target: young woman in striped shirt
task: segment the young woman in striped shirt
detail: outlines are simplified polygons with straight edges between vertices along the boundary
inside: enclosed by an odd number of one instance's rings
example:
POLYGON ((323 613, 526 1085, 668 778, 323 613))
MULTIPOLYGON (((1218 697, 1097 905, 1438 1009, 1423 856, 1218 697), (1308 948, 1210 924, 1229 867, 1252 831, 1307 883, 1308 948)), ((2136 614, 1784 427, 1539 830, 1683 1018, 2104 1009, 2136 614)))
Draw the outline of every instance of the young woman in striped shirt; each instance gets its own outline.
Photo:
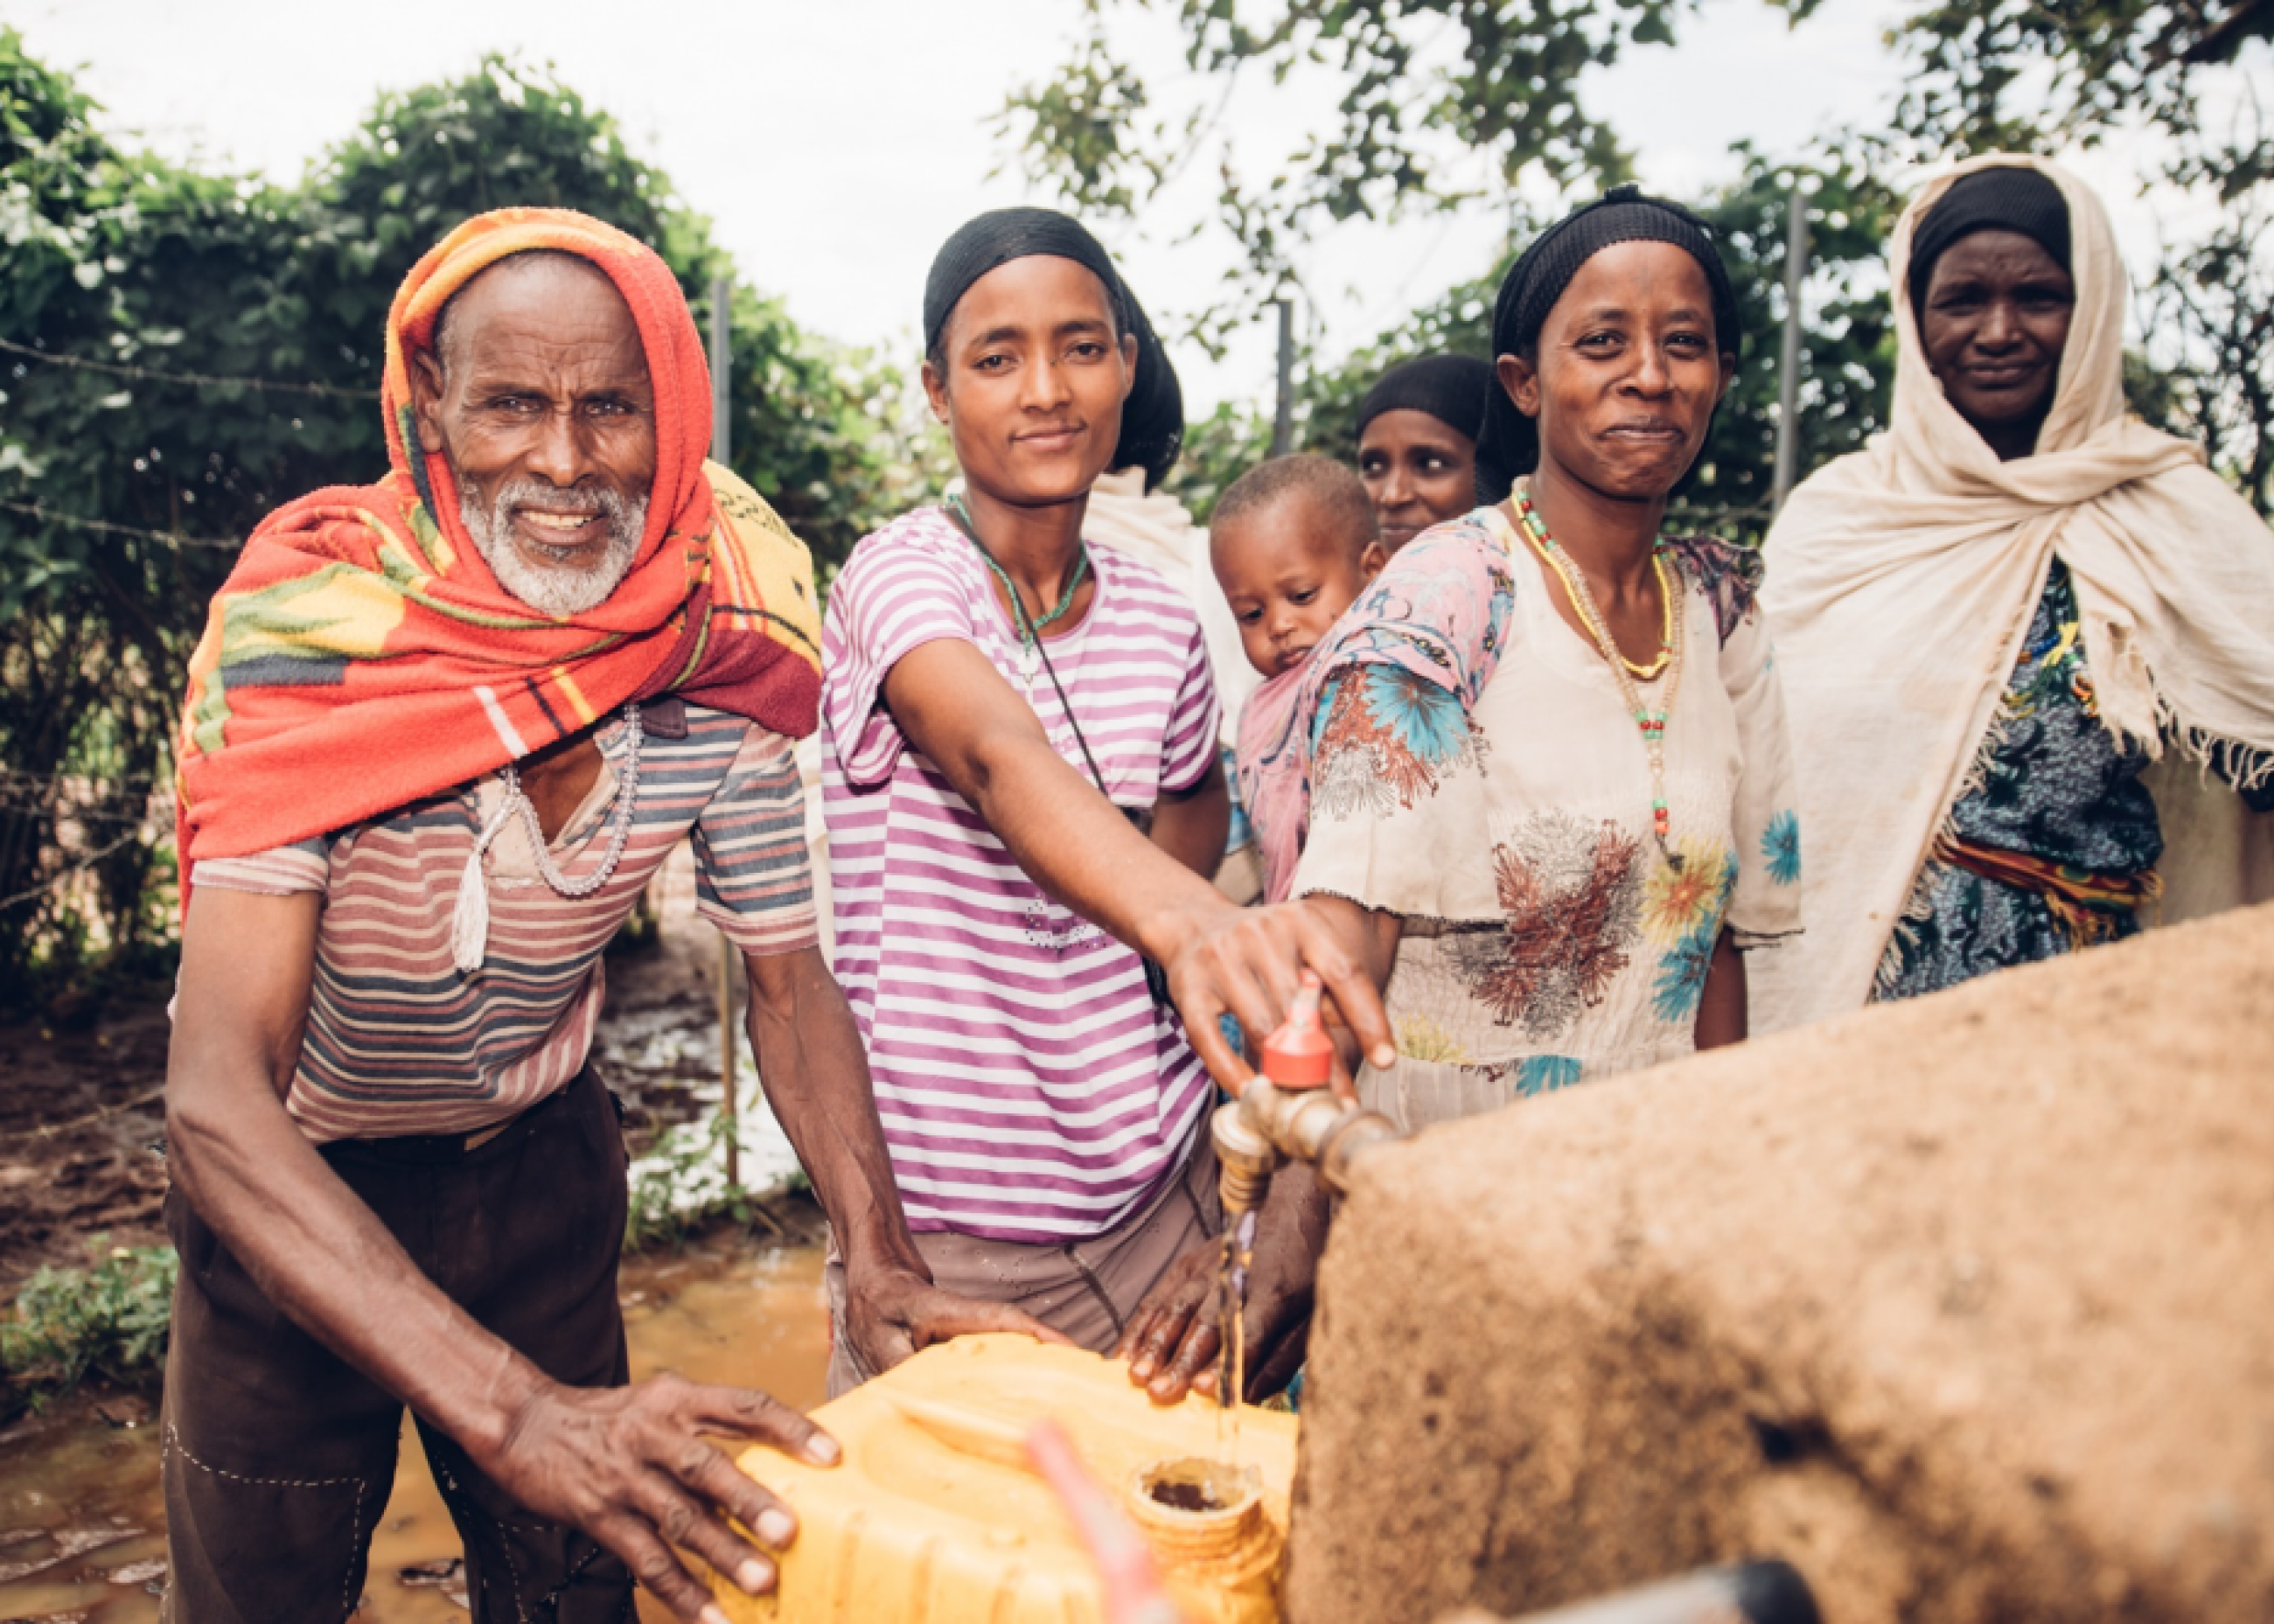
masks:
MULTIPOLYGON (((1113 1348, 1157 1283, 1190 1282, 1221 1221, 1205 1125, 1211 1066, 1233 1081, 1245 1075, 1215 1025, 1227 1009, 1256 1031, 1276 1023, 1306 959, 1374 1007, 1352 954, 1305 907, 1240 911, 1208 883, 1223 850, 1229 804, 1216 751, 1217 703, 1199 625, 1189 603, 1149 568, 1081 539, 1089 487, 1115 461, 1137 354, 1121 282, 1103 251, 1077 222, 1048 210, 1014 208, 973 220, 940 251, 926 290, 924 380, 934 412, 948 425, 965 483, 958 499, 906 515, 860 543, 832 590, 824 640, 824 779, 837 918, 837 968, 870 1056, 879 1114, 912 1229, 938 1285, 1014 1304, 1090 1348, 1113 1348)), ((1178 1390, 1214 1339, 1206 1327, 1182 1341, 1178 1390)), ((832 1392, 868 1375, 840 1335, 832 1392)))

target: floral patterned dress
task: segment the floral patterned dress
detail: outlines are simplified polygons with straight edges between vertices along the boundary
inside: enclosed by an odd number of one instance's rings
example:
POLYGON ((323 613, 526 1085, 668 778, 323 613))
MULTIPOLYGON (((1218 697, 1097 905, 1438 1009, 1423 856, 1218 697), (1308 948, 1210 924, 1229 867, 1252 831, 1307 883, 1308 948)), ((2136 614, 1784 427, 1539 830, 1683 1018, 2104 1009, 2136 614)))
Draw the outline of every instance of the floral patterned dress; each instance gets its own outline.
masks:
MULTIPOLYGON (((1946 837, 1972 850, 2013 854, 2033 865, 2115 882, 2150 875, 2163 852, 2157 807, 2140 775, 2151 759, 2144 744, 2120 740, 2099 720, 2069 570, 2055 559, 1993 725, 1981 745, 1969 779, 1951 813, 1946 837)), ((1922 866, 1911 898, 1881 961, 1875 997, 1892 1000, 1939 990, 2004 967, 2049 959, 2090 941, 2114 940, 2138 933, 2142 922, 2131 906, 2059 912, 2045 891, 1995 878, 1939 854, 1922 866)))
MULTIPOLYGON (((1361 1095, 1411 1128, 1689 1054, 1713 949, 1725 928, 1742 948, 1768 944, 1800 929, 1799 833, 1781 695, 1755 596, 1758 555, 1709 539, 1672 543, 1687 641, 1683 671, 1666 732, 1666 787, 1677 867, 1665 860, 1652 832, 1649 763, 1616 680, 1595 648, 1562 620, 1537 560, 1497 508, 1434 528, 1399 552, 1314 656, 1311 822, 1293 894, 1332 894, 1402 916, 1404 934, 1385 996, 1401 1055, 1392 1071, 1360 1073, 1361 1095)), ((1668 677, 1641 688, 1656 703, 1668 677)))

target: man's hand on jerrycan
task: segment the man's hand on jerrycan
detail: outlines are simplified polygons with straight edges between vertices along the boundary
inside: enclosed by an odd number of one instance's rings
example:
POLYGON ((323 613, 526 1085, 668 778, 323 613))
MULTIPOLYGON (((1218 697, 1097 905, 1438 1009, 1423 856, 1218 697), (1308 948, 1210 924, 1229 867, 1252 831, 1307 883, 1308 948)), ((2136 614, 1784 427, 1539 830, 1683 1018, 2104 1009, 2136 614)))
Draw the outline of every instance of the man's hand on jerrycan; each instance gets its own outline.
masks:
POLYGON ((685 1569, 673 1546, 690 1551, 748 1593, 758 1594, 774 1586, 775 1557, 797 1537, 795 1516, 775 1495, 746 1476, 704 1434, 757 1440, 820 1466, 838 1465, 843 1451, 834 1440, 793 1409, 757 1390, 695 1383, 665 1373, 624 1387, 599 1389, 546 1383, 521 1402, 505 1437, 476 1461, 503 1490, 539 1517, 580 1528, 624 1559, 637 1582, 689 1624, 729 1624, 708 1590, 685 1569), (728 1515, 757 1537, 754 1546, 728 1524, 728 1515))

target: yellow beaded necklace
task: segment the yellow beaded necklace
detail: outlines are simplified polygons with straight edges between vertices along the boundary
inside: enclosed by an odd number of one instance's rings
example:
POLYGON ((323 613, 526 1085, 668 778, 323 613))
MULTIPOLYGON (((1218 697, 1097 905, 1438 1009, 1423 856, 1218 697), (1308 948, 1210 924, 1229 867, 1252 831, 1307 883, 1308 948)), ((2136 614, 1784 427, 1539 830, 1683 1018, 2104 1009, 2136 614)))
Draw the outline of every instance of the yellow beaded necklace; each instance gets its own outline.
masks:
MULTIPOLYGON (((1598 618, 1591 594, 1575 575, 1576 564, 1567 565, 1565 552, 1548 533, 1526 494, 1517 495, 1519 516, 1527 538, 1562 583, 1569 598, 1592 631, 1598 618)), ((1614 657, 1639 681, 1652 681, 1664 673, 1673 655, 1675 630, 1674 606, 1675 596, 1668 579, 1661 545, 1653 547, 1652 560, 1661 597, 1661 629, 1657 658, 1645 665, 1628 658, 1613 640, 1606 642, 1607 657, 1614 657)))
POLYGON ((1684 622, 1675 613, 1675 592, 1666 568, 1664 543, 1653 545, 1653 561, 1661 592, 1664 617, 1660 658, 1647 668, 1624 658, 1573 560, 1567 568, 1564 550, 1549 533, 1524 488, 1513 493, 1525 538, 1561 580, 1575 608, 1612 672, 1640 734, 1652 778, 1653 829, 1663 859, 1677 873, 1683 866, 1682 855, 1672 848, 1665 773, 1666 723, 1680 688, 1684 622), (1637 685, 1671 670, 1660 704, 1654 709, 1645 703, 1637 685))

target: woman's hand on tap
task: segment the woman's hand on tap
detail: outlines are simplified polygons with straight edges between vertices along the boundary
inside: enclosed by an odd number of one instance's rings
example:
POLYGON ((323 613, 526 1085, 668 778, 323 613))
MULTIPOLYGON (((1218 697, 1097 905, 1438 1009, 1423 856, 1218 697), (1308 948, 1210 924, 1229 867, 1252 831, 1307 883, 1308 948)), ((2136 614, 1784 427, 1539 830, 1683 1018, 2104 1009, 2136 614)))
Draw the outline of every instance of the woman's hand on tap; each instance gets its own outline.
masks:
MULTIPOLYGON (((1395 1063, 1396 1049, 1378 987, 1388 971, 1374 974, 1378 929, 1369 924, 1376 916, 1335 898, 1308 898, 1259 909, 1226 906, 1191 923, 1174 951, 1163 957, 1171 991, 1195 1051, 1216 1079, 1236 1095, 1255 1073, 1229 1041, 1219 1022, 1230 1013, 1256 1042, 1283 1024, 1293 1005, 1306 966, 1318 974, 1329 994, 1330 1020, 1350 1029, 1360 1051, 1380 1070, 1395 1063)), ((1337 1063, 1332 1086, 1344 1098, 1355 1097, 1348 1069, 1337 1063)))

